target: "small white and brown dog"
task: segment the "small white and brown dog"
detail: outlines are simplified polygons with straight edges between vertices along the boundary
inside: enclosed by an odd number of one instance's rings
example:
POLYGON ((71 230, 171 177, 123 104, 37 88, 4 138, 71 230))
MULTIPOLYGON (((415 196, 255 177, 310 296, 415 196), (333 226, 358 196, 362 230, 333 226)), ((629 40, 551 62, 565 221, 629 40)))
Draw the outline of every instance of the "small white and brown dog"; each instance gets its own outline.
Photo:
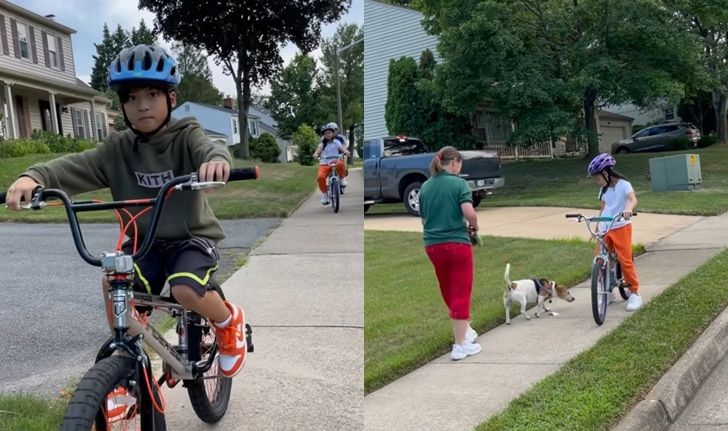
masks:
POLYGON ((576 299, 571 296, 567 288, 558 285, 556 282, 541 278, 527 279, 517 280, 511 283, 510 276, 510 263, 508 263, 505 270, 504 279, 506 283, 506 288, 503 296, 503 300, 506 316, 506 324, 510 324, 510 311, 511 305, 513 302, 520 304, 521 312, 527 320, 531 320, 526 310, 527 304, 537 303, 535 316, 540 317, 540 311, 550 312, 551 310, 545 305, 545 301, 550 299, 555 296, 560 298, 568 302, 572 302, 576 299))

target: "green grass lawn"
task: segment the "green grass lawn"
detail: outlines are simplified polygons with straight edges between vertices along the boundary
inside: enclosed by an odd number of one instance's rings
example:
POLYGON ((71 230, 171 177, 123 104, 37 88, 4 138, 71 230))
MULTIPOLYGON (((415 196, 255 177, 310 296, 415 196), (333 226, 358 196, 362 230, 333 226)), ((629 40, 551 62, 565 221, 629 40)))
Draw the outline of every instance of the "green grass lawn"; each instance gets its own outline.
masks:
POLYGON ((27 395, 15 396, 0 395, 0 431, 46 431, 59 429, 66 405, 66 400, 56 400, 50 401, 27 395))
MULTIPOLYGON (((214 191, 207 196, 214 211, 218 219, 254 218, 263 217, 286 217, 302 203, 315 189, 316 166, 302 166, 296 163, 280 164, 269 164, 237 160, 233 161, 235 167, 251 166, 255 163, 260 166, 260 178, 256 181, 243 181, 230 183, 225 187, 214 191)), ((24 157, 8 159, 0 159, 0 192, 4 193, 16 178, 32 164, 47 161, 59 155, 33 155, 24 157)), ((47 208, 42 211, 27 211, 13 212, 0 209, 0 221, 47 222, 66 222, 65 212, 60 208, 47 208)), ((115 222, 113 215, 110 211, 81 214, 80 220, 88 222, 115 222)), ((110 193, 106 190, 78 195, 75 200, 99 199, 105 201, 111 201, 110 193)))
MULTIPOLYGON (((580 158, 549 160, 532 160, 503 163, 503 172, 506 185, 483 200, 480 206, 557 206, 581 208, 594 208, 599 206, 596 197, 599 190, 593 180, 586 177, 587 160, 580 158)), ((649 158, 668 156, 686 152, 673 152, 618 155, 616 169, 627 177, 635 189, 639 203, 638 211, 658 213, 697 215, 717 215, 728 210, 728 146, 721 145, 702 149, 695 149, 686 153, 699 154, 703 181, 702 188, 694 191, 652 192, 649 178, 649 158)), ((375 205, 368 211, 374 213, 405 212, 403 203, 375 205)))
MULTIPOLYGON (((365 391, 370 392, 449 351, 452 345, 452 333, 446 309, 441 298, 433 269, 424 251, 421 233, 365 231, 365 391)), ((545 274, 569 287, 588 278, 594 243, 578 240, 534 240, 518 238, 499 238, 485 237, 484 246, 474 248, 476 261, 472 305, 472 325, 480 334, 504 322, 502 297, 504 289, 503 275, 506 263, 511 262, 511 274, 513 279, 545 274)))
POLYGON ((728 306, 728 249, 676 283, 626 320, 616 329, 604 337, 594 346, 568 362, 557 372, 538 383, 530 390, 513 401, 505 410, 478 427, 477 431, 516 430, 525 431, 608 430, 637 403, 642 399, 662 376, 689 348, 720 312, 728 306))

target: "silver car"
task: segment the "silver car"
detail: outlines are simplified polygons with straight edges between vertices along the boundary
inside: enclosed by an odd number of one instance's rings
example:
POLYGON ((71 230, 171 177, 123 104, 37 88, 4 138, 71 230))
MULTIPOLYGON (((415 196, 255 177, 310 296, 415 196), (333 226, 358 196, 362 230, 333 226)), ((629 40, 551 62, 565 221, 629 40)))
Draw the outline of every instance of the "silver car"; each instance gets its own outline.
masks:
POLYGON ((651 126, 640 130, 629 138, 613 143, 611 149, 613 154, 634 152, 665 151, 670 149, 668 144, 677 138, 684 137, 688 139, 696 146, 701 136, 700 131, 693 125, 689 123, 668 123, 651 126))

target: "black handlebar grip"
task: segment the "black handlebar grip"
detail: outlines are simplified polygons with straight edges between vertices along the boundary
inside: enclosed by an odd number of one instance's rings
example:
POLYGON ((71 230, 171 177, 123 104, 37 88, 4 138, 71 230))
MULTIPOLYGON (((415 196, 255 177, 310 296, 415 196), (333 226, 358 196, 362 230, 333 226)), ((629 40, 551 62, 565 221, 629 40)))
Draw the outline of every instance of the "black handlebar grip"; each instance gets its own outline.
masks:
POLYGON ((259 168, 256 164, 256 166, 243 168, 232 169, 229 177, 228 181, 239 181, 244 180, 259 179, 259 168))
POLYGON ((4 193, 0 193, 0 204, 4 204, 6 201, 6 194, 4 193))
POLYGON ((566 214, 565 217, 568 218, 577 218, 581 215, 579 214, 566 214))

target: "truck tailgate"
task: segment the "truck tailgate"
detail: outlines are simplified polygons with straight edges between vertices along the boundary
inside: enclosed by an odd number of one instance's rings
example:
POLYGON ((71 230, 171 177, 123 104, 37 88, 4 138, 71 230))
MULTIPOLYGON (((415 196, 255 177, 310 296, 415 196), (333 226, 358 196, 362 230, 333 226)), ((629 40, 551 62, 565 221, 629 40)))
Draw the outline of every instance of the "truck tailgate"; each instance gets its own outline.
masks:
POLYGON ((463 164, 460 176, 466 179, 486 178, 501 177, 501 161, 496 152, 478 151, 460 151, 463 158, 463 164))

